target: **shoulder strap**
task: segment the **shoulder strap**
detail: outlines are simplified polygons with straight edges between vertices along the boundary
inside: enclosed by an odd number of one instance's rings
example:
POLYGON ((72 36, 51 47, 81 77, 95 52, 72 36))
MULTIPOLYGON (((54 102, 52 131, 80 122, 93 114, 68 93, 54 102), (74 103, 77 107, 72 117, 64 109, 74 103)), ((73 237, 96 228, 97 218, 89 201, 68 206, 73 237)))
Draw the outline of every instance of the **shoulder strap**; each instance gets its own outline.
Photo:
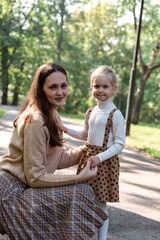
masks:
POLYGON ((88 110, 87 114, 86 118, 87 116, 87 120, 89 120, 90 115, 94 107, 90 107, 88 110))
POLYGON ((118 109, 116 108, 114 108, 110 113, 108 118, 106 126, 104 139, 103 146, 104 148, 105 146, 105 150, 106 149, 108 141, 109 135, 110 130, 112 122, 114 112, 118 109))
POLYGON ((86 122, 87 126, 89 126, 88 123, 90 115, 94 107, 90 107, 88 110, 86 117, 86 122))

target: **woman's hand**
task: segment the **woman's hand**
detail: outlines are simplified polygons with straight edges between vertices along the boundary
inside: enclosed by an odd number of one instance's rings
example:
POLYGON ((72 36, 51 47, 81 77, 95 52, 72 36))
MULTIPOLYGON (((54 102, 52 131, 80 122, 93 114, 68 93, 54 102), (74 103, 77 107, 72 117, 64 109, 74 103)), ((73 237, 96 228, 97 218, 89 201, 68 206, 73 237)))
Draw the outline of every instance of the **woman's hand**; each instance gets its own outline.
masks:
POLYGON ((93 167, 91 167, 91 162, 92 161, 88 160, 86 165, 84 169, 80 172, 76 179, 77 179, 77 182, 81 182, 93 179, 97 174, 97 170, 98 170, 97 166, 93 167))

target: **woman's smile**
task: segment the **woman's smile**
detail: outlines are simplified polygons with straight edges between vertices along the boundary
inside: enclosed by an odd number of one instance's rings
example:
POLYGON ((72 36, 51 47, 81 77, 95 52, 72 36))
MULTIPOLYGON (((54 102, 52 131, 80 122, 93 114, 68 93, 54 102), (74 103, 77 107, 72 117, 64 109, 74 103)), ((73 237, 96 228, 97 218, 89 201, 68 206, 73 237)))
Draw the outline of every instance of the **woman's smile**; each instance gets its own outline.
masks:
POLYGON ((67 97, 68 93, 68 86, 66 76, 61 72, 54 72, 47 77, 43 86, 43 90, 48 101, 53 107, 54 108, 55 108, 59 107, 63 105, 67 97))

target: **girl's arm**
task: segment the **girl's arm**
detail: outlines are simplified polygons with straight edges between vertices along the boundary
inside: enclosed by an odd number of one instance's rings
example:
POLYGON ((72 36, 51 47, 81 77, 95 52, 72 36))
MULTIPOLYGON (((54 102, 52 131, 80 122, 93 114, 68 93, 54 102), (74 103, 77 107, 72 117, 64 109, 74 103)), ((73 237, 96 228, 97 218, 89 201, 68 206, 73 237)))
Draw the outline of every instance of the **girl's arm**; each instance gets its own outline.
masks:
POLYGON ((105 151, 97 155, 99 156, 100 162, 104 161, 114 156, 122 151, 125 145, 125 132, 124 125, 125 127, 125 122, 124 118, 122 114, 118 109, 114 114, 113 116, 112 125, 112 131, 111 129, 113 136, 113 145, 112 145, 105 151))
POLYGON ((64 125, 63 125, 61 121, 57 122, 59 123, 57 124, 61 131, 63 131, 72 137, 80 140, 85 141, 87 140, 88 132, 88 124, 87 117, 87 113, 86 113, 84 125, 82 130, 77 130, 70 128, 68 128, 64 125))
POLYGON ((97 155, 91 157, 91 158, 88 159, 91 160, 91 166, 97 166, 99 163, 104 161, 114 156, 123 150, 123 149, 125 145, 125 131, 124 127, 125 125, 125 121, 120 111, 117 110, 114 114, 113 116, 112 125, 112 131, 111 129, 113 136, 113 144, 105 151, 97 155))

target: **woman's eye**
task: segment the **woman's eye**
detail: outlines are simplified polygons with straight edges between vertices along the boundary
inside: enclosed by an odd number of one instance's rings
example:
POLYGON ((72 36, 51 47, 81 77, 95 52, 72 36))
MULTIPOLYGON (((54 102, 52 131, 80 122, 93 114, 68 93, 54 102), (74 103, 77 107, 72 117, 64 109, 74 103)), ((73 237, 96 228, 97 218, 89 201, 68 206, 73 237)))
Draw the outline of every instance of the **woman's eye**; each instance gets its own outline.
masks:
POLYGON ((56 90, 56 86, 51 86, 50 89, 54 90, 55 88, 56 90))

